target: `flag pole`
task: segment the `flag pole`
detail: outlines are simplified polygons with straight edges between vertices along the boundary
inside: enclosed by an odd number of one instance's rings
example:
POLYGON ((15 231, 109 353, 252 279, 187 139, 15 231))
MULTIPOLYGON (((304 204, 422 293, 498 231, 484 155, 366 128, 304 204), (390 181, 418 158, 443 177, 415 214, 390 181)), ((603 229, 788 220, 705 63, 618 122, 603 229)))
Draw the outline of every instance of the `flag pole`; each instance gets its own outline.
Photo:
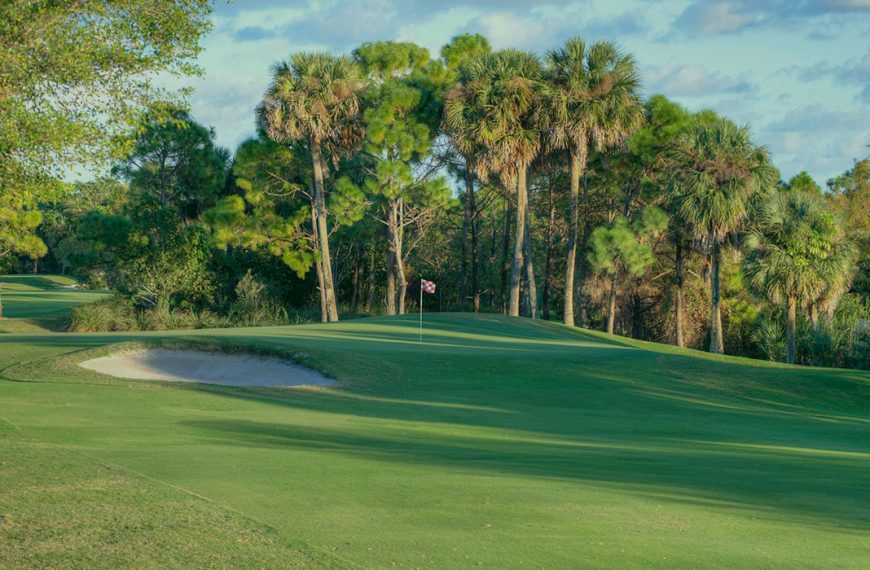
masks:
POLYGON ((422 343, 423 337, 423 287, 421 281, 420 290, 420 307, 419 330, 419 342, 422 343))

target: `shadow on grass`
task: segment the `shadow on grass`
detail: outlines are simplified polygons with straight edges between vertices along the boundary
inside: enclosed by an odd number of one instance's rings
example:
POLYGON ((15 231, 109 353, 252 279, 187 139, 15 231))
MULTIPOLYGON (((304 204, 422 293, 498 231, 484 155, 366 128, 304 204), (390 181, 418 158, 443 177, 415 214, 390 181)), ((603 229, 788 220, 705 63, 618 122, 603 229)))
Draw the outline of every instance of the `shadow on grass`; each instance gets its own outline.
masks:
POLYGON ((380 428, 374 433, 235 420, 217 421, 189 421, 185 424, 224 445, 295 450, 326 450, 364 459, 512 476, 517 475, 599 484, 626 492, 660 497, 695 505, 714 505, 718 508, 770 512, 770 518, 809 521, 862 531, 870 529, 870 514, 865 507, 870 497, 869 460, 867 454, 817 455, 808 450, 782 449, 771 446, 746 447, 726 442, 707 442, 645 438, 627 439, 607 437, 565 440, 536 438, 523 435, 485 437, 475 432, 461 434, 432 431, 425 426, 380 428))

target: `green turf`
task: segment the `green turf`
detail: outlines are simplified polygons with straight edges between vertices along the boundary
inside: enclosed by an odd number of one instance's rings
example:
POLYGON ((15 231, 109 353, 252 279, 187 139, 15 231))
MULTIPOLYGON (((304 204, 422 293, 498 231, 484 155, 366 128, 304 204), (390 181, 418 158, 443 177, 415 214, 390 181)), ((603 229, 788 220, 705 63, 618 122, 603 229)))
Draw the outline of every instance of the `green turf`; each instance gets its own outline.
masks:
POLYGON ((0 344, 0 532, 0 558, 10 566, 300 567, 675 568, 867 568, 870 546, 870 375, 862 372, 791 367, 705 354, 567 329, 559 325, 489 316, 429 315, 426 343, 418 344, 415 318, 371 319, 336 324, 198 332, 199 340, 285 353, 341 380, 338 388, 314 390, 247 389, 116 380, 78 368, 75 363, 122 341, 191 338, 191 333, 2 335, 0 344))
POLYGON ((98 300, 106 295, 107 291, 96 291, 65 288, 76 284, 75 280, 68 277, 56 275, 0 275, 0 293, 2 297, 4 319, 0 321, 0 333, 16 333, 41 332, 62 328, 72 308, 78 305, 98 300))

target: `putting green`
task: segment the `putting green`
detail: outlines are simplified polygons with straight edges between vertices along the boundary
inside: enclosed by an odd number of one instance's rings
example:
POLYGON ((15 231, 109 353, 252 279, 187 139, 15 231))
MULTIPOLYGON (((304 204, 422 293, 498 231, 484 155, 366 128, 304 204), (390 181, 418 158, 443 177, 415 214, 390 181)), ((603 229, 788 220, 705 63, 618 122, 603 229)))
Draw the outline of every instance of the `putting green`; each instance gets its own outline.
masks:
POLYGON ((171 333, 2 335, 0 348, 0 559, 12 566, 214 566, 504 568, 865 567, 870 555, 870 375, 864 372, 791 367, 706 354, 569 329, 553 324, 497 316, 429 315, 426 343, 418 344, 415 318, 370 319, 336 324, 171 333), (78 368, 77 362, 110 352, 112 343, 158 339, 176 341, 191 338, 252 351, 280 352, 341 381, 340 388, 295 391, 127 381, 78 368))

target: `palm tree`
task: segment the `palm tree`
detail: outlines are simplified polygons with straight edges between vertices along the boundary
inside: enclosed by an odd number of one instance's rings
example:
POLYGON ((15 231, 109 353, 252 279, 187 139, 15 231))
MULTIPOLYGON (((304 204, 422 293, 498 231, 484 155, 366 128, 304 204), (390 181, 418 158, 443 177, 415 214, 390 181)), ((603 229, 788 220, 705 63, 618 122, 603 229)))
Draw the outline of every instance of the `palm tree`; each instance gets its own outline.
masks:
POLYGON ((619 143, 642 124, 643 110, 638 96, 639 82, 633 58, 629 55, 621 53, 613 43, 605 41, 593 43, 588 50, 583 38, 575 37, 567 41, 563 47, 548 53, 548 78, 550 86, 547 101, 546 123, 549 131, 549 144, 552 148, 567 150, 570 157, 570 211, 569 215, 564 310, 564 323, 570 326, 574 326, 574 283, 577 252, 577 233, 580 179, 584 173, 589 149, 599 150, 619 143))
POLYGON ((745 242, 747 253, 742 268, 751 289, 775 302, 785 302, 787 350, 787 363, 794 363, 796 358, 795 337, 797 309, 799 305, 815 302, 820 295, 831 288, 844 288, 852 275, 854 251, 852 244, 846 241, 842 228, 832 213, 825 209, 819 196, 803 192, 784 192, 775 193, 762 206, 758 227, 751 229, 745 242))
POLYGON ((312 218, 320 251, 319 260, 323 285, 321 293, 325 298, 329 322, 339 321, 332 273, 324 182, 324 171, 329 170, 323 155, 324 147, 334 160, 339 156, 352 154, 361 143, 364 132, 360 115, 360 96, 363 86, 362 74, 349 57, 318 53, 301 52, 293 55, 290 60, 277 63, 272 68, 272 80, 257 111, 259 125, 272 140, 280 143, 307 142, 311 155, 314 183, 312 218))
POLYGON ((697 124, 677 139, 673 151, 677 171, 673 183, 673 197, 678 216, 690 227, 696 241, 711 260, 710 352, 723 353, 724 349, 721 315, 720 282, 721 246, 726 237, 740 227, 746 218, 753 198, 773 188, 778 178, 775 170, 770 164, 766 150, 752 144, 748 127, 739 127, 724 118, 697 124))
POLYGON ((512 267, 509 316, 519 316, 521 272, 523 268, 527 201, 527 169, 541 149, 541 137, 537 116, 539 107, 542 73, 540 62, 534 54, 515 50, 504 50, 475 58, 462 69, 460 86, 455 89, 446 107, 445 123, 452 132, 460 132, 466 149, 476 148, 481 150, 475 164, 478 176, 485 180, 490 172, 497 172, 503 184, 516 187, 517 204, 514 255, 512 267))
MULTIPOLYGON (((480 311, 478 222, 479 210, 476 203, 475 186, 475 158, 479 149, 475 148, 469 126, 464 120, 466 116, 460 113, 454 116, 454 124, 450 124, 445 120, 445 129, 450 136, 457 153, 462 157, 462 172, 465 185, 465 204, 462 231, 460 311, 465 311, 467 299, 467 237, 470 230, 471 236, 471 273, 472 307, 475 313, 480 311)), ((463 34, 454 37, 441 50, 441 57, 450 71, 456 74, 457 84, 446 93, 445 107, 453 105, 462 100, 465 90, 460 81, 460 71, 471 61, 491 51, 488 40, 480 34, 463 34)), ((444 111, 446 116, 450 111, 444 111)))

